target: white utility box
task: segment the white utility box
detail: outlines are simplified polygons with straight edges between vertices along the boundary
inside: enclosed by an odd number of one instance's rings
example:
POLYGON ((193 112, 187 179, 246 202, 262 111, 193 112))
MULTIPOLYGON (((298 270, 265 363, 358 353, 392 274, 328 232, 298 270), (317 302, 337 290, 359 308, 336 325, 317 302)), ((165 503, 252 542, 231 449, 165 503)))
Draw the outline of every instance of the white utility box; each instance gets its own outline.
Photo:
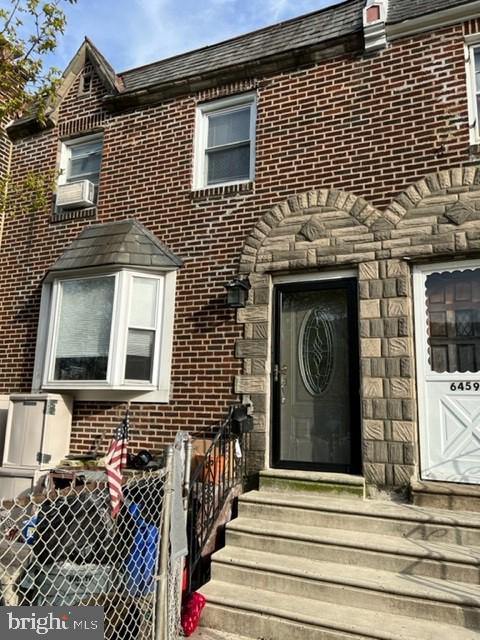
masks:
POLYGON ((89 207, 94 205, 94 201, 95 187, 93 183, 88 180, 82 180, 64 184, 58 186, 57 190, 56 205, 63 208, 89 207))
POLYGON ((10 394, 2 463, 2 467, 21 469, 24 474, 27 469, 35 471, 54 467, 68 454, 71 430, 73 399, 69 396, 47 393, 31 393, 27 394, 10 394))

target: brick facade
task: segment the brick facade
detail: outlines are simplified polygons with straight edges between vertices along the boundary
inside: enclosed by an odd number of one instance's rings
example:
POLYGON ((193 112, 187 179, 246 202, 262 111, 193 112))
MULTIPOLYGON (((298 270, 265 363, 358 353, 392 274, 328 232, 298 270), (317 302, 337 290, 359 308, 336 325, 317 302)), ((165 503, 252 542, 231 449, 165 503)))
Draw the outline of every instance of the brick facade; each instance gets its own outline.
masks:
MULTIPOLYGON (((67 246, 88 223, 135 217, 186 261, 178 275, 173 354, 173 392, 170 404, 134 404, 132 408, 133 447, 158 448, 171 440, 177 429, 209 432, 221 422, 229 405, 241 398, 253 401, 256 428, 252 441, 254 467, 264 467, 269 433, 270 302, 272 275, 351 267, 358 269, 362 396, 363 460, 367 482, 379 486, 404 486, 417 469, 415 379, 410 268, 404 257, 433 259, 477 254, 480 247, 480 171, 470 150, 463 35, 476 27, 473 23, 448 27, 393 42, 388 48, 370 55, 361 50, 336 54, 303 67, 256 77, 240 78, 238 82, 114 113, 104 107, 106 90, 97 76, 88 95, 79 93, 79 76, 61 103, 56 126, 14 142, 13 179, 27 170, 51 170, 57 168, 60 139, 103 130, 104 148, 97 209, 64 222, 52 221, 52 208, 7 220, 1 258, 1 392, 28 391, 31 387, 42 277, 67 246), (249 90, 257 93, 256 180, 249 185, 191 191, 196 103, 249 90), (252 285, 248 307, 235 312, 226 308, 224 284, 237 273, 249 274, 252 285), (462 210, 469 210, 466 219, 460 222, 462 210), (460 213, 455 222, 448 213, 460 213)), ((122 409, 117 403, 75 403, 72 451, 88 450, 97 438, 105 447, 122 409)))

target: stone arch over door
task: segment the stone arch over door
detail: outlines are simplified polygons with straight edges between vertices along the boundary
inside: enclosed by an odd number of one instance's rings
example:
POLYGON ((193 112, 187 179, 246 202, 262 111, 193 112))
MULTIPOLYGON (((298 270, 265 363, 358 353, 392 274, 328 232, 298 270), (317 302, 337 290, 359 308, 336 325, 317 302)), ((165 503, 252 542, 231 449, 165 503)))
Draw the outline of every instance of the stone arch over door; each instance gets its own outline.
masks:
POLYGON ((455 167, 424 176, 396 197, 384 211, 379 211, 364 199, 349 193, 331 189, 321 189, 294 196, 275 206, 261 217, 245 241, 238 271, 249 278, 252 285, 248 306, 238 311, 238 321, 244 325, 244 337, 236 342, 236 355, 243 360, 243 373, 235 379, 235 391, 253 403, 255 428, 252 440, 252 465, 258 469, 265 467, 269 428, 271 304, 272 278, 277 274, 307 273, 325 269, 357 268, 358 272, 363 456, 363 473, 370 486, 395 488, 404 487, 417 472, 417 441, 412 297, 409 259, 441 259, 480 252, 480 167, 455 167))

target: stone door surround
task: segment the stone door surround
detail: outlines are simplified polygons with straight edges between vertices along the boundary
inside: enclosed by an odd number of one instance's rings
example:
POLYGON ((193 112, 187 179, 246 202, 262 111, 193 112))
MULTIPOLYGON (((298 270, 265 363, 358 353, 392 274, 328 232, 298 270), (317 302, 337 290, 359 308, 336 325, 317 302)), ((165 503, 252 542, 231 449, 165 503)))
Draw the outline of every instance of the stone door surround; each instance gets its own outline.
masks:
POLYGON ((262 470, 267 464, 270 376, 271 294, 274 275, 310 273, 328 269, 343 269, 354 266, 358 268, 363 460, 363 470, 368 486, 398 488, 407 485, 412 477, 417 477, 417 418, 413 329, 413 302, 409 261, 428 260, 480 256, 480 165, 451 168, 427 175, 396 197, 384 211, 377 210, 363 198, 335 189, 320 189, 297 195, 275 206, 262 216, 245 241, 240 260, 239 273, 249 277, 252 286, 247 307, 238 310, 237 321, 244 325, 244 337, 236 342, 236 355, 243 360, 243 373, 235 378, 235 392, 253 404, 255 426, 252 441, 252 467, 262 470))

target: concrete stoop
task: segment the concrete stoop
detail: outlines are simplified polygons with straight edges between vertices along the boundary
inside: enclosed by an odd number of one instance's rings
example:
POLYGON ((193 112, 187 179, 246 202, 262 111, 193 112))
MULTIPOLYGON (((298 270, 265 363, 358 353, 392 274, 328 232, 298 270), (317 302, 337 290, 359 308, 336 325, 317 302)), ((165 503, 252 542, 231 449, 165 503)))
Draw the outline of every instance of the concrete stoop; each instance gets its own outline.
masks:
MULTIPOLYGON (((201 625, 227 633, 236 633, 261 640, 350 640, 354 639, 409 640, 480 640, 480 514, 440 510, 412 505, 358 499, 358 493, 348 498, 348 491, 333 494, 319 490, 279 490, 261 478, 260 490, 244 494, 239 501, 239 516, 227 526, 226 546, 213 556, 211 581, 201 589, 208 601, 201 625)), ((296 489, 301 478, 294 478, 296 489)))

